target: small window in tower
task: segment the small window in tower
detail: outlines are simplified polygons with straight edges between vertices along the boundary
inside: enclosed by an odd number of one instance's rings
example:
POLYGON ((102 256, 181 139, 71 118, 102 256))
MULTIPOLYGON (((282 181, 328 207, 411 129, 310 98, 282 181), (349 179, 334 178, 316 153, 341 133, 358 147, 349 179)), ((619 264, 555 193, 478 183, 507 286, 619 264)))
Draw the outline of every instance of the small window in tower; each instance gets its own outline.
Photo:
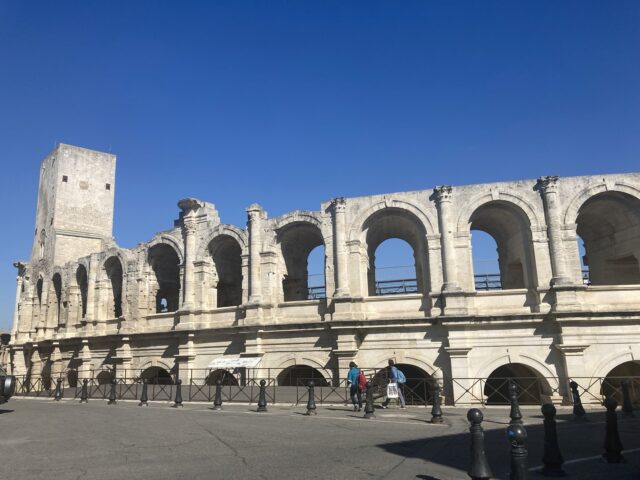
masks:
POLYGON ((64 175, 62 177, 62 182, 66 183, 67 181, 68 183, 68 176, 64 175))
POLYGON ((106 189, 107 190, 111 190, 111 186, 110 183, 106 183, 105 187, 106 189))

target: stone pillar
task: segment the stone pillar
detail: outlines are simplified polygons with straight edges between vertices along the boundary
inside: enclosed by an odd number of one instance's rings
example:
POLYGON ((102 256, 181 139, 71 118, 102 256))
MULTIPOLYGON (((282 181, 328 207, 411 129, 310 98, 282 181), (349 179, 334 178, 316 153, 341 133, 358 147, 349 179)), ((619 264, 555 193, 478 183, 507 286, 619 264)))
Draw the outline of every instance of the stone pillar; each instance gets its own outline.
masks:
POLYGON ((60 378, 63 372, 63 365, 62 358, 59 341, 53 341, 52 344, 53 348, 52 352, 50 356, 51 368, 51 375, 52 379, 60 378))
POLYGON ((249 303, 257 304, 261 302, 262 297, 261 286, 261 280, 260 276, 261 270, 260 265, 261 257, 260 253, 262 248, 262 223, 263 211, 261 206, 257 204, 253 204, 246 209, 248 216, 249 246, 249 267, 250 272, 249 285, 249 303))
POLYGON ((441 237, 441 241, 443 272, 443 284, 442 288, 443 292, 453 291, 457 291, 461 290, 457 282, 456 263, 456 259, 452 220, 452 203, 451 199, 452 193, 452 186, 440 186, 434 188, 434 193, 433 198, 435 199, 438 212, 438 218, 441 237))
POLYGON ((14 310, 13 321, 13 325, 11 335, 13 341, 17 341, 17 335, 20 331, 24 331, 24 328, 21 329, 19 324, 20 316, 20 304, 24 275, 25 266, 22 262, 17 262, 13 264, 18 270, 18 274, 16 278, 16 290, 14 310))
POLYGON ((118 353, 118 358, 120 366, 117 370, 117 374, 118 378, 122 379, 126 378, 131 379, 133 375, 132 368, 132 357, 130 343, 130 338, 127 336, 121 338, 123 343, 118 353))
MULTIPOLYGON (((190 331, 187 335, 187 342, 179 347, 179 353, 175 357, 175 361, 178 371, 177 379, 182 379, 183 389, 187 388, 190 384, 191 376, 191 370, 193 366, 195 358, 195 349, 194 345, 195 333, 190 331)), ((183 394, 186 392, 183 390, 183 394)))
POLYGON ((27 369, 25 359, 25 353, 23 345, 12 346, 11 349, 12 356, 11 363, 12 367, 11 370, 11 374, 17 376, 25 376, 27 373, 27 369))
POLYGON ((185 216, 183 220, 183 229, 185 240, 184 267, 184 279, 183 284, 184 290, 181 309, 184 310, 188 310, 193 309, 195 305, 194 298, 194 263, 196 239, 195 237, 196 227, 195 220, 189 216, 185 216))
POLYGON ((472 383, 473 381, 470 377, 469 369, 468 354, 471 350, 471 347, 443 347, 449 356, 451 366, 452 386, 452 400, 455 405, 468 405, 480 403, 482 398, 483 392, 474 392, 472 383), (474 399, 474 393, 478 397, 474 399))
POLYGON ((593 380, 587 373, 585 366, 584 352, 590 346, 587 344, 554 344, 554 347, 562 354, 566 375, 566 379, 559 378, 560 386, 560 392, 565 398, 565 403, 571 403, 571 393, 568 385, 569 381, 574 380, 583 388, 587 388, 591 386, 591 391, 592 395, 584 396, 583 402, 588 403, 590 399, 595 399, 599 398, 599 393, 600 383, 593 380))
POLYGON ((30 362, 29 366, 32 380, 37 378, 41 378, 42 374, 42 360, 40 354, 38 350, 38 346, 35 342, 32 347, 30 362))
POLYGON ((552 269, 552 276, 551 285, 555 286, 572 285, 571 279, 568 277, 566 267, 561 228, 560 208, 558 197, 558 176, 545 176, 539 178, 536 187, 540 191, 543 201, 547 226, 547 231, 549 242, 550 257, 552 269))
POLYGON ((91 257, 87 281, 87 305, 85 319, 88 322, 96 320, 95 313, 95 307, 97 292, 97 288, 96 283, 97 279, 98 263, 97 256, 91 254, 91 257))
POLYGON ((346 210, 345 199, 340 197, 333 200, 334 225, 335 245, 335 254, 336 258, 335 265, 335 278, 336 284, 335 297, 349 297, 350 293, 348 277, 348 253, 346 247, 346 210))
POLYGON ((82 345, 79 357, 81 362, 81 364, 78 369, 78 380, 80 383, 85 379, 91 380, 92 374, 92 357, 89 345, 89 340, 85 338, 81 340, 82 345))

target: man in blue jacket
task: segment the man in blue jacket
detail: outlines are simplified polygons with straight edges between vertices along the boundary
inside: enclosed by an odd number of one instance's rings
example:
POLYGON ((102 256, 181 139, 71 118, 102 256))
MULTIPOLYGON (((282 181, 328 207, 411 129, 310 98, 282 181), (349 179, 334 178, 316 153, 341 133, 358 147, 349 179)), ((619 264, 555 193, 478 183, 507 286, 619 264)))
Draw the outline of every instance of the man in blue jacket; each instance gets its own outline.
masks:
POLYGON ((350 395, 353 405, 354 411, 361 411, 362 407, 362 396, 359 384, 359 370, 355 362, 351 361, 349 365, 350 368, 347 377, 347 385, 350 389, 350 395))
MULTIPOLYGON (((403 410, 405 407, 405 400, 402 391, 402 384, 404 384, 405 376, 395 366, 395 361, 390 358, 388 362, 389 368, 389 382, 398 384, 398 399, 400 403, 400 406, 403 410)), ((390 399, 388 397, 382 404, 382 408, 387 408, 390 399)))

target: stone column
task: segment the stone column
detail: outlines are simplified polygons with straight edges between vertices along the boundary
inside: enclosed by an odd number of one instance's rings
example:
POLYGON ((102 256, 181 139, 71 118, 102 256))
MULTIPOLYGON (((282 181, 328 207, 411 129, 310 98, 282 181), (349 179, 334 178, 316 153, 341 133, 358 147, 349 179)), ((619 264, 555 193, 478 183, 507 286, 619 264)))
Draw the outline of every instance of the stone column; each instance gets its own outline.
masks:
POLYGON ((451 366, 452 386, 452 400, 455 405, 468 405, 480 403, 482 398, 483 392, 479 391, 474 392, 473 379, 470 378, 468 358, 468 354, 471 350, 471 347, 444 347, 449 357, 451 366))
POLYGON ((346 247, 346 210, 345 199, 341 197, 333 200, 334 225, 335 245, 335 254, 336 258, 335 265, 335 277, 336 285, 335 296, 340 297, 349 297, 350 293, 347 269, 348 269, 348 253, 346 247))
POLYGON ((96 294, 97 295, 96 287, 98 264, 97 256, 91 254, 91 256, 87 281, 87 303, 85 319, 88 322, 96 320, 95 313, 96 294))
POLYGON ((551 286, 560 286, 573 284, 567 274, 561 228, 560 207, 558 197, 558 176, 545 176, 539 178, 536 187, 540 191, 543 201, 547 226, 547 231, 549 242, 550 257, 552 269, 552 275, 551 286))
POLYGON ((78 370, 78 379, 80 383, 85 379, 90 380, 92 375, 92 357, 89 345, 89 340, 85 338, 81 340, 82 345, 79 357, 80 357, 81 364, 78 370))
POLYGON ((24 347, 20 345, 11 347, 12 357, 11 361, 12 365, 11 374, 17 376, 23 376, 27 374, 27 369, 25 361, 24 351, 24 347))
MULTIPOLYGON (((51 375, 52 379, 56 379, 60 378, 63 372, 62 358, 59 341, 52 341, 53 348, 52 352, 50 356, 51 368, 51 375)), ((63 380, 63 384, 65 383, 63 380)))
POLYGON ((562 355, 564 362, 566 378, 559 378, 560 386, 560 393, 566 397, 565 403, 571 403, 571 392, 568 385, 571 380, 576 381, 582 388, 589 389, 591 394, 583 396, 583 402, 588 403, 592 400, 599 398, 599 393, 600 383, 592 379, 586 372, 585 363, 584 352, 591 345, 585 344, 554 344, 554 346, 562 355))
POLYGON ((16 290, 14 310, 13 321, 13 326, 11 336, 14 342, 17 340, 17 335, 21 330, 19 325, 20 315, 19 316, 20 308, 20 304, 24 275, 25 266, 22 262, 17 262, 13 264, 18 270, 18 274, 16 278, 16 290))
POLYGON ((260 264, 260 253, 262 245, 262 221, 263 211, 261 206, 257 204, 253 204, 246 209, 248 216, 249 246, 249 267, 250 272, 249 285, 249 303, 257 304, 261 302, 262 297, 261 292, 261 280, 260 275, 261 271, 260 264))
POLYGON ((452 186, 439 186, 434 188, 434 193, 433 198, 435 199, 438 212, 438 218, 441 237, 442 258, 443 270, 443 284, 442 288, 443 292, 456 291, 461 290, 457 282, 456 263, 456 259, 452 221, 452 203, 451 199, 452 193, 452 186))
POLYGON ((188 310, 193 309, 195 305, 194 298, 194 262, 196 238, 195 239, 196 225, 195 220, 188 216, 184 218, 183 225, 183 229, 185 240, 184 267, 184 279, 183 284, 184 290, 181 309, 184 310, 188 310))

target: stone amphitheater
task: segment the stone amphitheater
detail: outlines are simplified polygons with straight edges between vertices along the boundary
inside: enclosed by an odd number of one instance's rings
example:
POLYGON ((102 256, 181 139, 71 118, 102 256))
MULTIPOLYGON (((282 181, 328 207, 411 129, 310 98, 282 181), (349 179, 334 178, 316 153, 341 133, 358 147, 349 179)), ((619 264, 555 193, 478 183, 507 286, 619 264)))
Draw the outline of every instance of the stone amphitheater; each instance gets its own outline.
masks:
POLYGON ((571 403, 570 379, 578 383, 584 402, 599 402, 605 393, 618 390, 620 378, 633 378, 633 397, 640 400, 640 174, 636 173, 527 180, 462 186, 443 186, 417 191, 331 199, 314 211, 295 211, 272 219, 258 203, 247 207, 247 228, 221 223, 214 204, 192 198, 180 199, 175 226, 130 249, 120 248, 112 237, 116 157, 111 154, 60 144, 42 161, 33 247, 30 261, 17 262, 16 306, 10 348, 10 368, 26 391, 60 377, 71 388, 84 378, 100 384, 118 380, 209 384, 217 378, 238 386, 265 377, 275 386, 298 385, 311 378, 328 388, 341 388, 351 360, 371 375, 380 374, 391 357, 408 376, 407 388, 440 383, 448 404, 498 403, 507 378, 519 381, 525 401, 571 403), (414 261, 409 278, 381 280, 375 261, 376 249, 387 239, 401 239, 411 247, 414 261), (499 272, 474 272, 471 231, 488 233, 497 244, 499 272), (319 246, 324 248, 324 282, 309 284, 308 254, 319 246))

